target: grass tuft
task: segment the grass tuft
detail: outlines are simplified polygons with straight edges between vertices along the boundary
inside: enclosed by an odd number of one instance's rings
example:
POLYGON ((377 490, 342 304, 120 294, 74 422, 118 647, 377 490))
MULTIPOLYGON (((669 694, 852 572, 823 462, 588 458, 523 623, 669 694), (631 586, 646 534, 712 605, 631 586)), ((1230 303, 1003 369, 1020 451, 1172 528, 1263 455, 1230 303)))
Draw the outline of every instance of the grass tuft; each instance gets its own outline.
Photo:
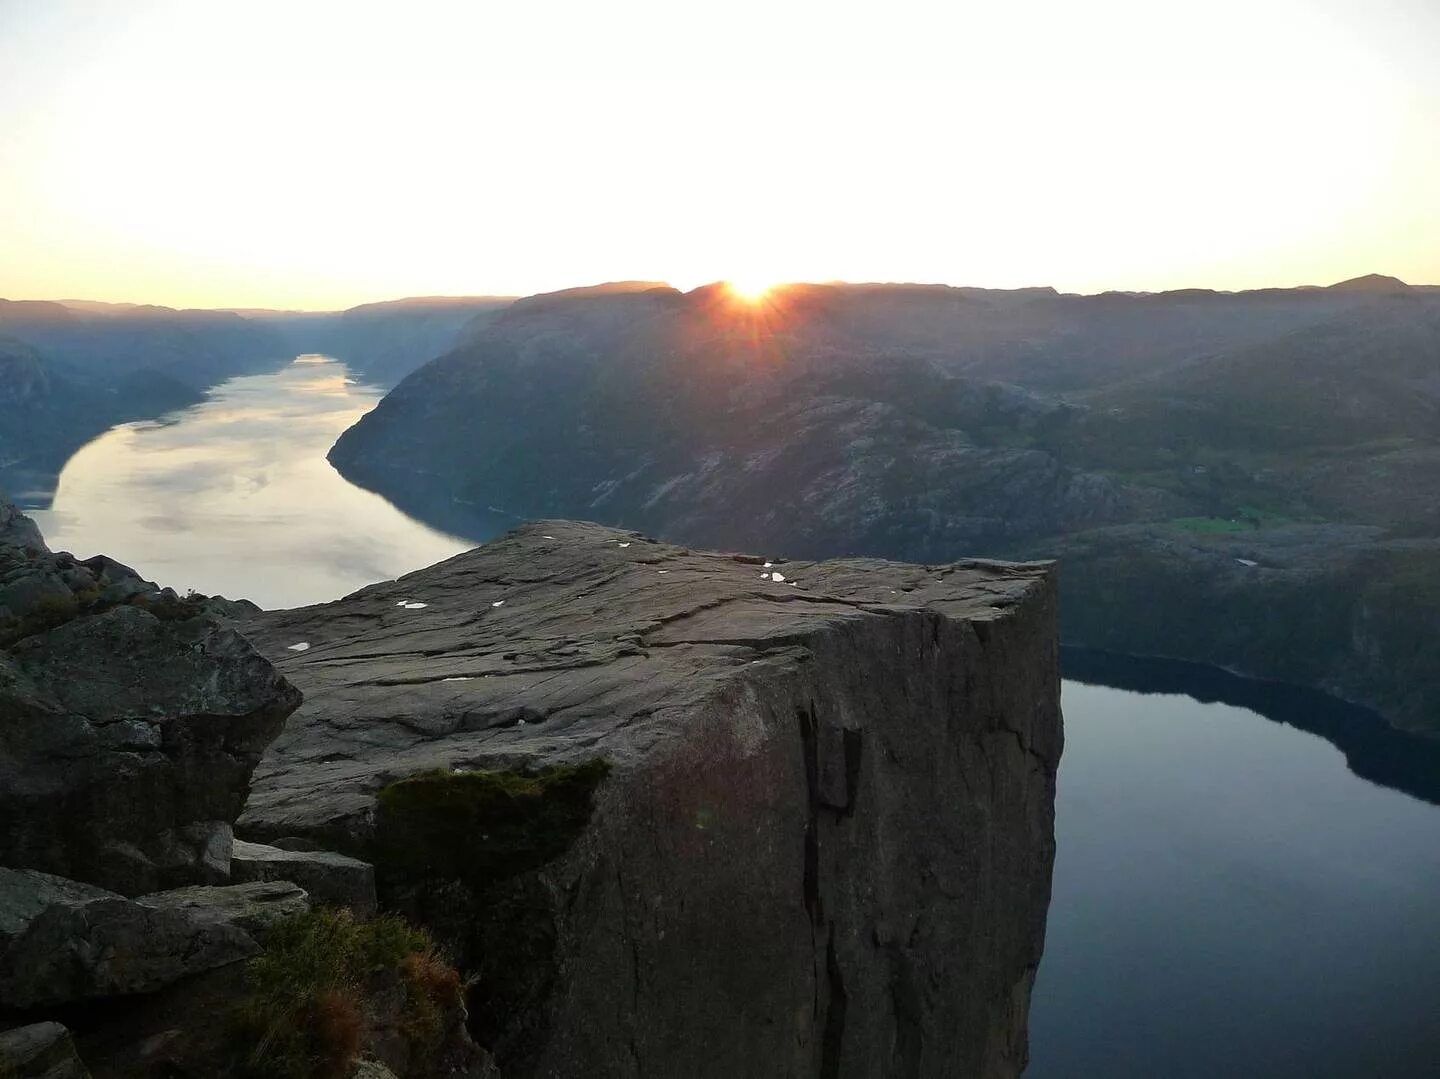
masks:
POLYGON ((357 921, 349 911, 324 908, 281 922, 267 933, 262 954, 249 963, 246 994, 233 1011, 233 1032, 237 1045, 245 1047, 234 1073, 246 1079, 344 1079, 361 1051, 365 1033, 367 988, 377 976, 398 970, 407 991, 404 1025, 420 1042, 439 1033, 443 1009, 460 1001, 459 975, 439 956, 429 935, 396 917, 387 914, 368 921, 357 921))

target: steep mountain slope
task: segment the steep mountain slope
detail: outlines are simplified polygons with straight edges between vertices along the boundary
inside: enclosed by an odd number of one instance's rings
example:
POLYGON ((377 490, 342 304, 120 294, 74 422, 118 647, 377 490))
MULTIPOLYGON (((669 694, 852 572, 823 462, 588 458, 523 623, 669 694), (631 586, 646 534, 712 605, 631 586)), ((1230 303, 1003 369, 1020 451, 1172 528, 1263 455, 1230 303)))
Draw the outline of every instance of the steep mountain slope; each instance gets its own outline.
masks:
POLYGON ((492 506, 521 517, 571 513, 654 530, 693 542, 783 547, 819 555, 846 552, 929 559, 979 544, 1125 520, 1164 510, 1148 494, 1094 475, 1060 469, 1052 456, 1020 446, 1028 433, 1068 422, 1065 405, 1021 390, 957 376, 934 359, 835 346, 836 326, 823 316, 750 308, 716 287, 684 295, 665 288, 618 294, 579 291, 518 302, 481 337, 411 377, 338 443, 331 458, 348 474, 388 492, 404 492, 403 503, 429 513, 453 503, 492 506))

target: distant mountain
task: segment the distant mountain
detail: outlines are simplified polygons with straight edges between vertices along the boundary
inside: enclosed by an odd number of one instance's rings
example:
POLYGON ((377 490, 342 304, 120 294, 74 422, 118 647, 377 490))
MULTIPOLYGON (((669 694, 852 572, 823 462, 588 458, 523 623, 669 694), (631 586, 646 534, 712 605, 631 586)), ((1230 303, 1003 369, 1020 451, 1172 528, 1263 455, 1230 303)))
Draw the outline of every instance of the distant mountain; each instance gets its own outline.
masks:
POLYGON ((31 346, 11 338, 0 338, 0 485, 28 504, 46 504, 63 463, 83 444, 116 423, 158 415, 199 401, 201 393, 165 374, 147 369, 130 370, 104 381, 72 375, 41 357, 31 346))
POLYGON ((1440 584, 1440 296, 1363 280, 1340 288, 1081 296, 920 286, 788 285, 752 306, 714 285, 685 294, 663 287, 576 290, 519 300, 468 341, 411 375, 338 441, 330 457, 344 474, 436 524, 464 533, 470 512, 488 507, 519 516, 573 516, 644 529, 673 540, 804 556, 867 554, 931 563, 971 554, 1066 554, 1061 585, 1085 602, 1067 621, 1071 641, 1170 655, 1307 681, 1367 701, 1403 725, 1440 731, 1440 685, 1410 677, 1439 655, 1440 632, 1410 597, 1440 584), (1241 589, 1217 608, 1232 622, 1251 600, 1251 623, 1230 634, 1183 633, 1207 591, 1241 589), (1165 593, 1166 568, 1191 573, 1192 586, 1165 593), (1317 597, 1313 620, 1302 617, 1306 597, 1317 597))
POLYGON ((1396 277, 1377 274, 1370 274, 1339 282, 1328 287, 1333 291, 1373 293, 1391 293, 1412 291, 1410 286, 1396 277))
POLYGON ((0 299, 0 484, 28 506, 47 505, 59 471, 75 449, 116 423, 153 417, 200 400, 205 390, 229 377, 276 367, 293 357, 282 337, 270 329, 229 312, 175 310, 170 308, 80 302, 12 301, 0 299))
POLYGON ((357 377, 389 389, 412 371, 449 350, 482 328, 514 299, 509 297, 419 297, 357 306, 337 313, 255 312, 248 317, 281 333, 293 353, 323 353, 344 361, 357 377))
POLYGON ((82 307, 50 302, 0 300, 0 334, 26 342, 48 361, 61 366, 77 377, 105 385, 128 373, 142 369, 157 371, 198 392, 236 374, 265 369, 289 358, 284 340, 270 328, 231 312, 175 309, 147 306, 89 304, 82 307))
POLYGON ((0 488, 8 488, 27 506, 46 506, 60 468, 75 450, 116 423, 155 417, 201 400, 206 390, 229 378, 276 369, 303 352, 321 352, 346 360, 357 376, 386 387, 477 331, 509 303, 509 299, 433 297, 365 305, 342 312, 195 310, 78 300, 0 302, 0 488))

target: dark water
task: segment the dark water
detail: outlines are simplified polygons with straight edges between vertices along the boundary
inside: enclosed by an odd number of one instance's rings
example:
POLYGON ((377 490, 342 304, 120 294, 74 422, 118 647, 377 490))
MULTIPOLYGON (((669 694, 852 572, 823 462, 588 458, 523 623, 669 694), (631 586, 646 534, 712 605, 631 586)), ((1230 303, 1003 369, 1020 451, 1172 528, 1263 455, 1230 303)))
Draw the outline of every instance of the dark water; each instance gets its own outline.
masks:
MULTIPOLYGON (((1065 654, 1067 745, 1060 775, 1054 903, 1032 1011, 1032 1077, 1440 1077, 1440 745, 1393 735, 1364 713, 1314 693, 1236 679, 1209 669, 1072 652, 1065 654)), ((156 423, 118 427, 76 454, 63 471, 52 511, 36 515, 53 546, 86 555, 104 551, 166 584, 286 606, 326 600, 454 554, 472 542, 430 529, 342 479, 323 459, 337 435, 379 400, 332 359, 305 357, 283 372, 231 380, 204 403, 156 423)))
POLYGON ((1440 808, 1440 745, 1391 733, 1368 714, 1312 692, 1242 680, 1208 668, 1066 651, 1064 696, 1067 742, 1059 778, 1056 875, 1045 950, 1032 1007, 1032 1077, 1399 1077, 1440 1075, 1440 808), (1387 778, 1409 793, 1357 775, 1387 778))

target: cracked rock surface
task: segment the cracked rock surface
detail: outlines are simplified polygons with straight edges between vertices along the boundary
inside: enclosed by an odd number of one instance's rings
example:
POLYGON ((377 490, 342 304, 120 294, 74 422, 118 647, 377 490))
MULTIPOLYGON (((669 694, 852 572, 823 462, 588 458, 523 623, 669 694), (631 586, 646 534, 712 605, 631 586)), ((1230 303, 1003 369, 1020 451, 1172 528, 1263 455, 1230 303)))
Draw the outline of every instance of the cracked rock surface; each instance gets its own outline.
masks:
MULTIPOLYGON (((505 1075, 1015 1076, 1024 1066, 1029 993, 1042 946, 1053 856, 1053 801, 1061 735, 1053 578, 1045 565, 974 562, 929 567, 864 560, 807 563, 695 552, 600 526, 534 522, 487 546, 327 605, 254 615, 244 633, 306 697, 260 763, 238 832, 248 838, 309 837, 365 857, 375 828, 378 791, 423 771, 537 770, 604 758, 611 770, 595 791, 593 812, 567 851, 517 885, 527 912, 542 911, 548 979, 532 979, 519 999, 472 1004, 473 1015, 524 1015, 482 1033, 505 1075)), ((473 920, 492 908, 476 900, 473 920)))

